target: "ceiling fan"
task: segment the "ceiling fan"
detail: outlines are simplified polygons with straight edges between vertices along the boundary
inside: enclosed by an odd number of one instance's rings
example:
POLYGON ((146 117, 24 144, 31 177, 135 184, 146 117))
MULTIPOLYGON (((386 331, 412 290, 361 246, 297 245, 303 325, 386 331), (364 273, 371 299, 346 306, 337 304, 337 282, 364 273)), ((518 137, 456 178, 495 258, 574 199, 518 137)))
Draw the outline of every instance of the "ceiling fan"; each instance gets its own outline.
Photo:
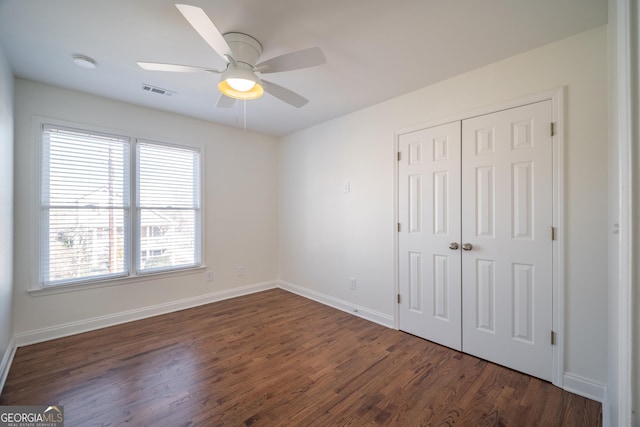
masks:
POLYGON ((305 97, 274 83, 262 79, 257 75, 308 68, 326 63, 326 59, 320 47, 314 47, 292 52, 258 63, 262 50, 261 44, 254 38, 245 34, 232 32, 222 35, 202 8, 184 4, 176 4, 177 8, 191 25, 218 55, 227 62, 226 69, 218 70, 194 66, 147 62, 136 62, 144 70, 178 72, 208 72, 222 74, 218 87, 222 94, 218 100, 217 107, 226 108, 231 107, 236 99, 247 100, 259 98, 265 91, 277 98, 299 109, 309 101, 305 97))

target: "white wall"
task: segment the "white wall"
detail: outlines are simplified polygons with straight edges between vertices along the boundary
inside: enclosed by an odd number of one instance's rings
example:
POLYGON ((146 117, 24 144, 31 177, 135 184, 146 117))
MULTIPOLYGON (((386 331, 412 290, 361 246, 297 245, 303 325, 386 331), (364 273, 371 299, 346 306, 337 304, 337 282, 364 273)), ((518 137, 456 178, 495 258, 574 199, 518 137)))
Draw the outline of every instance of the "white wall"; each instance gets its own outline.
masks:
POLYGON ((88 325, 97 327, 122 318, 115 318, 114 314, 141 310, 147 307, 173 303, 182 300, 196 301, 206 295, 277 280, 277 141, 273 138, 169 113, 136 106, 16 78, 15 93, 16 168, 15 181, 16 200, 15 245, 14 325, 17 336, 29 341, 50 337, 46 332, 62 325, 75 326, 65 329, 66 333, 82 329, 82 324, 91 319, 103 319, 88 325), (60 294, 34 296, 27 293, 37 257, 31 242, 38 225, 31 222, 35 187, 32 181, 37 153, 33 148, 37 135, 32 135, 32 115, 42 116, 128 132, 139 137, 168 142, 181 141, 205 146, 204 172, 205 176, 205 263, 215 276, 214 282, 206 282, 204 272, 122 285, 79 290, 60 294), (246 274, 239 278, 235 272, 238 265, 246 266, 246 274))
POLYGON ((13 334, 12 311, 13 261, 13 150, 14 145, 13 130, 13 117, 14 81, 13 74, 5 57, 4 52, 0 46, 0 388, 2 384, 2 362, 6 354, 11 353, 10 344, 13 334))
POLYGON ((566 252, 565 341, 565 372, 601 387, 607 380, 607 127, 606 27, 601 27, 493 64, 283 138, 280 144, 280 261, 279 272, 282 280, 306 289, 392 316, 394 312, 394 208, 393 193, 394 131, 427 121, 566 85, 565 219, 566 252), (357 291, 349 290, 348 276, 357 277, 357 291), (351 184, 351 193, 343 193, 341 186, 348 179, 351 184))

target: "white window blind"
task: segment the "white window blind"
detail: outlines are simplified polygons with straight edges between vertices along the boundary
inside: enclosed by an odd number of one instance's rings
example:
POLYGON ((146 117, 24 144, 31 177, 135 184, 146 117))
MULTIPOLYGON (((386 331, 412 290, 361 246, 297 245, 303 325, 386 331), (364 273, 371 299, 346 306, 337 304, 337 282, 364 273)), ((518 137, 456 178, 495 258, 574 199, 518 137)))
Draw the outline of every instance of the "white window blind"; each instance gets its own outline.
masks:
POLYGON ((44 125, 42 137, 41 178, 41 282, 43 286, 129 275, 128 258, 129 208, 130 204, 129 185, 129 138, 48 125, 44 125))
POLYGON ((164 145, 140 140, 137 144, 136 167, 136 218, 137 228, 136 267, 139 272, 151 272, 198 266, 201 262, 200 243, 201 230, 200 195, 200 152, 196 149, 164 145))
POLYGON ((134 150, 131 146, 133 138, 43 123, 42 130, 40 188, 40 287, 49 287, 110 279, 133 277, 144 274, 199 267, 201 263, 201 162, 199 149, 138 140, 134 150))

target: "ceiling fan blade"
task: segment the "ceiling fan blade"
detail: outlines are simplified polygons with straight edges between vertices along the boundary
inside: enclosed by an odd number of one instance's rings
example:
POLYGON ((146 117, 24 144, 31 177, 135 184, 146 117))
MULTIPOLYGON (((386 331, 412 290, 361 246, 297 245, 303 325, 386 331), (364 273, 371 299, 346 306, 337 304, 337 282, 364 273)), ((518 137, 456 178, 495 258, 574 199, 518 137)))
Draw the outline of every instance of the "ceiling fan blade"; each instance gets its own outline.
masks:
POLYGON ((176 6, 186 19, 192 26, 217 54, 221 56, 226 62, 230 62, 229 58, 232 58, 233 55, 230 47, 220 32, 208 16, 203 9, 195 6, 183 4, 176 4, 176 6))
POLYGON ((174 64, 158 63, 148 62, 137 62, 138 66, 145 70, 156 71, 181 72, 201 72, 205 71, 214 72, 218 73, 220 71, 205 68, 201 67, 182 65, 174 64))
POLYGON ((216 106, 218 108, 228 108, 232 107, 235 103, 235 99, 222 94, 219 96, 216 106))
POLYGON ((261 80, 260 84, 261 84, 265 91, 277 98, 295 107, 300 108, 307 104, 309 100, 292 91, 274 83, 265 80, 261 80))
POLYGON ((262 73, 271 73, 287 71, 301 69, 324 64, 327 62, 325 55, 319 47, 312 47, 278 56, 263 62, 256 65, 256 69, 262 73))

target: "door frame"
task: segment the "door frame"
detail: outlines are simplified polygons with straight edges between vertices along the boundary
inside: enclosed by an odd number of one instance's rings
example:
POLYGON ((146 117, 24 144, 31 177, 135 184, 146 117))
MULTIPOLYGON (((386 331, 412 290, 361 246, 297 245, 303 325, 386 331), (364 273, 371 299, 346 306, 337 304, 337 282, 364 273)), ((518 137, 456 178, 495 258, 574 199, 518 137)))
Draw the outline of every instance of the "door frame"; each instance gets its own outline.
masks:
MULTIPOLYGON (((564 227, 564 161, 565 143, 564 139, 565 109, 564 99, 566 87, 557 88, 451 115, 426 121, 410 127, 399 129, 394 132, 393 145, 393 188, 394 208, 393 217, 394 243, 393 258, 394 278, 394 293, 392 297, 395 302, 400 289, 399 277, 399 235, 397 231, 397 224, 399 220, 399 182, 398 178, 399 164, 397 157, 400 135, 405 134, 455 121, 460 121, 471 118, 543 101, 550 100, 552 105, 552 120, 555 125, 554 134, 552 138, 553 162, 553 193, 552 197, 553 209, 553 226, 556 230, 555 239, 552 243, 552 269, 553 273, 552 296, 552 327, 556 334, 556 340, 552 350, 552 383, 558 387, 563 388, 565 328, 564 297, 565 291, 564 250, 565 246, 564 227)), ((399 304, 395 304, 393 323, 395 329, 399 329, 399 304)))

